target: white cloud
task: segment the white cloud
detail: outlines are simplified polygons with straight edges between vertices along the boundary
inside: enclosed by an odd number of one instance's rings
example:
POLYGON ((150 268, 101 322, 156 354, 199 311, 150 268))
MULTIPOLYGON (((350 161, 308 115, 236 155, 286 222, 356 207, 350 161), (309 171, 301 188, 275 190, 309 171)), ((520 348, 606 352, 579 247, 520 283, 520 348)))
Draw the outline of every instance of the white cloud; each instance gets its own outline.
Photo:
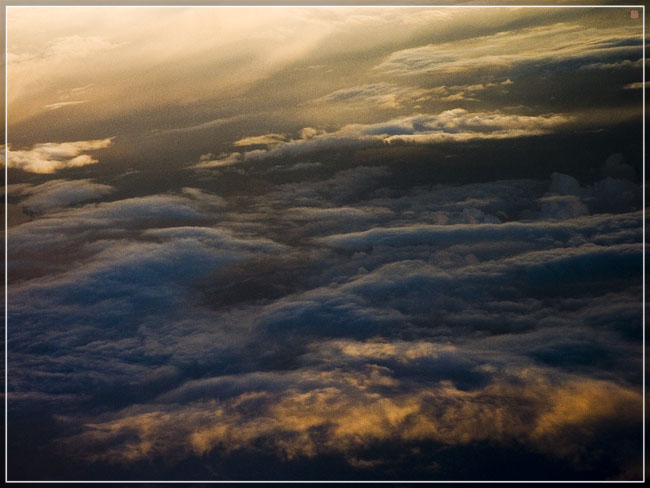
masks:
POLYGON ((8 166, 29 172, 38 173, 50 173, 67 168, 96 164, 99 161, 84 152, 106 148, 111 145, 113 138, 106 139, 57 143, 40 143, 27 150, 8 150, 8 166))

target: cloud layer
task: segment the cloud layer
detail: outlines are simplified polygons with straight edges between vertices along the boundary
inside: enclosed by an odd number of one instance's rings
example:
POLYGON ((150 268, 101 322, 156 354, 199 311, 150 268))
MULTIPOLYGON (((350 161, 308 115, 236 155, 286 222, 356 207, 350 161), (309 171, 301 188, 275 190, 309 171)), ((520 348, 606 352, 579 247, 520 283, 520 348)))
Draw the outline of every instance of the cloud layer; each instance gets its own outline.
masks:
POLYGON ((17 480, 172 480, 559 481, 637 480, 642 477, 643 175, 640 84, 641 24, 624 9, 525 9, 381 8, 12 8, 8 10, 8 287, 8 460, 10 477, 17 480))
MULTIPOLYGON (((14 350, 10 399, 15 408, 56 408, 60 434, 50 445, 83 465, 107 465, 124 472, 158 458, 171 466, 194 459, 270 456, 286 468, 334 455, 345 469, 373 479, 403 466, 404 459, 391 457, 385 446, 435 446, 435 452, 448 453, 488 442, 503 450, 516 445, 536 456, 549 456, 556 463, 596 477, 605 456, 615 460, 611 473, 624 478, 636 473, 635 437, 640 411, 638 340, 640 331, 640 211, 621 211, 617 202, 597 200, 608 181, 633 182, 608 178, 589 186, 558 172, 548 180, 505 180, 458 186, 416 187, 405 193, 385 195, 386 169, 361 167, 341 171, 331 178, 286 185, 243 203, 198 189, 61 208, 73 202, 67 188, 83 188, 98 195, 109 189, 86 180, 49 182, 40 193, 43 216, 13 228, 10 237, 10 323, 10 349, 14 350), (605 450, 600 446, 605 427, 616 442, 605 450), (92 409, 77 419, 69 414, 83 407, 92 409), (56 262, 44 259, 44 250, 57 256, 56 262), (549 202, 563 206, 549 210, 549 202)), ((429 470, 429 477, 457 477, 461 474, 447 467, 429 470)), ((21 189, 25 205, 34 205, 34 188, 21 189)), ((211 476, 199 468, 199 478, 211 476)))

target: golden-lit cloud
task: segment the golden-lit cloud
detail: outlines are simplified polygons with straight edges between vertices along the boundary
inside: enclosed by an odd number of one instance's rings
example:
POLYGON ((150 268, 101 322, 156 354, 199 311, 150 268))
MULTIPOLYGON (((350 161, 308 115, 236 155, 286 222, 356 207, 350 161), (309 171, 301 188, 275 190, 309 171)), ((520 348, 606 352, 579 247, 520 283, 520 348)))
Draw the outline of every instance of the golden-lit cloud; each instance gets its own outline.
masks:
POLYGON ((630 89, 634 90, 639 89, 650 86, 650 83, 646 81, 645 84, 642 82, 635 82, 624 86, 624 89, 630 89))
POLYGON ((7 161, 9 167, 35 173, 52 173, 61 169, 84 166, 98 163, 99 161, 85 152, 106 148, 112 144, 113 138, 106 139, 57 143, 40 143, 27 150, 8 150, 7 161))
POLYGON ((265 135, 247 137, 234 142, 233 146, 241 147, 257 145, 272 146, 286 141, 286 136, 283 134, 263 134, 265 135))
POLYGON ((385 109, 397 109, 408 105, 418 109, 422 103, 433 100, 446 101, 471 100, 476 101, 476 93, 491 88, 504 88, 514 83, 509 79, 499 82, 481 83, 469 85, 439 86, 427 89, 410 86, 402 86, 391 83, 381 82, 340 89, 309 102, 310 104, 339 105, 343 108, 356 110, 369 107, 385 109), (473 94, 471 98, 468 94, 473 94))
POLYGON ((405 104, 415 104, 422 102, 431 98, 433 94, 441 92, 439 89, 427 89, 405 86, 400 86, 385 82, 380 82, 340 89, 312 101, 309 103, 320 104, 345 104, 348 106, 368 105, 377 108, 393 109, 402 107, 405 104))
MULTIPOLYGON (((183 136, 195 131, 220 129, 244 120, 261 122, 252 134, 268 132, 260 112, 279 120, 313 126, 340 127, 347 124, 377 122, 378 115, 396 117, 416 112, 436 113, 455 102, 476 103, 484 90, 506 92, 505 78, 517 83, 519 73, 501 72, 524 63, 548 63, 575 62, 584 69, 633 68, 640 47, 639 25, 619 22, 602 27, 593 11, 576 21, 576 11, 566 11, 562 23, 552 13, 533 9, 477 9, 472 16, 464 9, 408 8, 347 8, 327 9, 293 8, 246 9, 240 8, 73 8, 65 9, 12 7, 8 9, 8 118, 10 126, 29 123, 29 133, 38 128, 46 132, 51 126, 76 128, 73 140, 88 138, 82 131, 91 122, 128 121, 121 127, 141 128, 146 134, 183 136), (456 80, 427 79, 420 84, 402 74, 471 73, 476 69, 482 70, 479 78, 456 80), (512 28, 515 21, 522 21, 530 27, 512 28)), ((246 134, 238 133, 229 143, 246 138, 246 134)), ((273 130, 283 134, 285 126, 273 130)))
POLYGON ((247 392, 225 401, 211 400, 182 405, 177 404, 130 408, 120 413, 116 419, 87 425, 86 432, 64 441, 68 445, 76 445, 80 455, 93 461, 130 462, 153 456, 187 457, 212 451, 255 450, 263 446, 285 460, 336 452, 342 453, 352 462, 356 451, 390 440, 394 442, 431 441, 450 446, 467 444, 485 440, 507 444, 515 441, 531 446, 536 450, 564 456, 579 453, 582 442, 594 436, 599 422, 636 423, 641 407, 641 395, 636 391, 608 381, 577 377, 551 381, 533 370, 522 370, 513 381, 500 380, 475 390, 461 390, 449 382, 419 388, 417 392, 400 393, 400 385, 386 368, 368 367, 358 372, 304 372, 302 380, 322 385, 306 391, 291 388, 281 393, 266 391, 247 392), (579 428, 582 437, 577 439, 566 433, 579 428), (377 387, 393 393, 378 393, 377 387))
POLYGON ((167 129, 156 129, 152 130, 153 133, 168 134, 180 134, 216 128, 244 120, 247 118, 242 115, 236 116, 216 119, 184 127, 178 127, 167 129))
POLYGON ((573 121, 573 117, 565 114, 546 114, 535 116, 509 114, 498 112, 470 112, 465 109, 457 108, 436 114, 418 114, 389 120, 373 124, 350 124, 332 132, 320 131, 310 128, 302 129, 297 139, 287 139, 284 135, 274 134, 242 139, 234 145, 241 146, 260 144, 271 146, 269 148, 223 154, 216 158, 212 155, 204 155, 193 168, 206 168, 228 166, 249 161, 258 161, 274 157, 295 156, 323 150, 399 143, 428 144, 444 142, 463 142, 477 140, 501 139, 533 136, 547 134, 560 129, 573 121))
POLYGON ((46 105, 44 107, 50 110, 56 110, 63 107, 82 104, 87 102, 87 100, 81 100, 79 101, 71 101, 59 102, 46 105))
POLYGON ((519 63, 557 63, 607 54, 636 54, 643 40, 636 24, 623 28, 595 28, 573 23, 557 23, 553 25, 530 27, 457 41, 433 44, 394 52, 375 69, 401 75, 423 74, 436 72, 449 73, 480 69, 497 70, 509 69, 519 63))

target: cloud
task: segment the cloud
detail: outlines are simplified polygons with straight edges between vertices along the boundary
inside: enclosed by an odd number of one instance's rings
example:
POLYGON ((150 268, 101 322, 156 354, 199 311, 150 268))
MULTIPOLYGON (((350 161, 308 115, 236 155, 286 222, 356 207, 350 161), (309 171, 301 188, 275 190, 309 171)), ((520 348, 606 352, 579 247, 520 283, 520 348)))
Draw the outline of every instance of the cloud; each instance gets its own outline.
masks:
POLYGON ((67 100, 72 97, 75 97, 87 92, 96 85, 93 83, 91 83, 86 85, 72 88, 62 89, 57 91, 58 97, 61 100, 67 100))
POLYGON ((432 88, 419 88, 412 86, 397 85, 389 82, 379 82, 339 89, 319 98, 312 100, 307 104, 332 105, 339 105, 345 108, 353 108, 357 110, 364 107, 368 108, 397 109, 407 106, 418 108, 425 102, 436 100, 451 102, 461 100, 478 101, 468 95, 481 91, 493 88, 503 87, 513 84, 512 80, 507 79, 501 82, 482 83, 469 85, 439 86, 432 88))
POLYGON ((635 83, 631 83, 624 86, 624 89, 632 89, 630 90, 640 89, 649 86, 649 82, 647 82, 646 81, 645 86, 643 82, 633 82, 635 83))
POLYGON ((265 135, 247 137, 236 141, 232 144, 235 146, 247 146, 258 145, 271 146, 276 144, 285 142, 287 137, 283 134, 263 134, 265 135))
POLYGON ((184 458, 216 452, 271 450, 279 459, 292 460, 342 452, 350 463, 366 449, 389 440, 401 446, 430 440, 446 446, 467 445, 482 441, 505 445, 516 442, 553 455, 582 457, 582 446, 597 443, 598 425, 603 422, 615 422, 619 425, 636 425, 642 399, 637 392, 611 382, 570 378, 555 382, 544 379, 534 380, 523 372, 510 380, 502 379, 474 391, 463 391, 445 382, 435 385, 422 386, 416 394, 399 394, 399 384, 385 368, 368 368, 357 372, 323 373, 305 372, 288 388, 273 382, 277 375, 260 376, 259 381, 265 388, 224 401, 193 402, 188 405, 172 404, 127 409, 114 419, 87 425, 85 432, 61 442, 67 446, 74 446, 77 455, 95 462, 121 463, 153 458, 184 458), (393 394, 377 394, 382 390, 393 394))
POLYGON ((552 174, 548 193, 540 201, 542 205, 542 217, 555 218, 569 218, 587 214, 591 211, 596 213, 611 212, 621 213, 637 209, 641 199, 641 190, 638 185, 629 180, 637 179, 634 169, 628 165, 622 163, 622 156, 619 160, 615 156, 608 158, 601 171, 608 176, 604 179, 594 182, 591 187, 582 187, 576 179, 570 176, 559 173, 552 174), (614 178, 610 175, 618 176, 623 178, 614 178))
POLYGON ((302 207, 287 208, 285 216, 289 219, 299 221, 305 221, 312 222, 322 220, 335 220, 339 221, 344 220, 371 219, 380 219, 388 217, 394 213, 389 210, 373 207, 348 207, 343 206, 334 208, 302 207))
POLYGON ((634 61, 627 59, 608 63, 603 62, 586 64, 580 67, 580 70, 598 70, 621 69, 640 68, 642 65, 642 59, 638 59, 634 61))
POLYGON ((539 135, 559 128, 570 121, 572 117, 561 114, 553 114, 533 116, 514 115, 497 112, 470 112, 465 109, 458 108, 442 112, 436 115, 420 114, 394 119, 381 123, 365 125, 352 125, 341 128, 339 134, 354 133, 366 136, 379 136, 382 141, 390 143, 396 141, 419 142, 432 142, 438 140, 450 140, 461 141, 475 139, 485 139, 509 137, 518 137, 528 135, 539 135))
POLYGON ((441 92, 447 95, 441 98, 442 101, 456 101, 460 100, 473 101, 478 101, 476 93, 482 91, 495 88, 502 88, 514 84, 509 78, 501 82, 482 83, 469 85, 441 86, 441 92))
POLYGON ((217 195, 209 193, 205 191, 195 188, 188 187, 184 187, 180 190, 182 195, 188 197, 193 200, 200 204, 204 204, 212 206, 216 208, 222 207, 222 208, 227 206, 227 203, 225 199, 217 195))
POLYGON ((113 240, 143 229, 165 226, 190 226, 203 225, 214 220, 214 213, 224 211, 224 202, 219 197, 196 189, 185 188, 181 195, 154 195, 130 198, 108 202, 91 203, 74 208, 62 208, 63 203, 70 203, 70 198, 89 197, 96 192, 109 191, 101 185, 60 183, 45 186, 52 192, 43 197, 34 196, 37 207, 43 210, 49 210, 38 218, 12 228, 10 232, 9 261, 21 264, 14 269, 13 279, 21 279, 67 271, 75 260, 91 256, 98 251, 88 244, 97 240, 113 240))
POLYGON ((230 232, 224 229, 204 227, 170 227, 172 228, 152 229, 148 229, 143 232, 144 237, 191 239, 195 240, 203 244, 226 249, 249 251, 249 250, 262 251, 276 251, 284 249, 283 246, 268 239, 254 238, 237 238, 230 232))
POLYGON ((558 219, 562 220, 580 217, 589 214, 587 207, 581 200, 579 197, 572 195, 563 195, 561 196, 550 196, 541 198, 540 201, 541 205, 540 218, 545 219, 558 219))
POLYGON ((419 114, 397 118, 375 124, 350 124, 332 132, 315 132, 309 127, 307 132, 301 131, 300 138, 283 142, 276 138, 272 148, 222 154, 218 159, 212 159, 213 155, 205 155, 193 168, 220 167, 275 158, 297 157, 328 150, 340 150, 345 148, 368 147, 396 143, 429 144, 444 142, 464 142, 468 141, 524 137, 547 134, 560 129, 572 121, 573 117, 563 114, 549 114, 534 116, 514 115, 497 112, 470 112, 460 107, 434 115, 428 114, 419 114))
POLYGON ((98 199, 113 192, 114 188, 108 185, 96 183, 88 179, 80 180, 51 180, 45 183, 39 185, 27 187, 21 191, 21 195, 28 196, 19 203, 32 211, 41 212, 65 207, 88 200, 98 199))
MULTIPOLYGON (((589 201, 596 189, 560 172, 545 180, 503 180, 464 185, 417 186, 404 191, 391 188, 388 167, 355 167, 305 181, 286 182, 261 195, 248 195, 244 204, 194 187, 182 187, 178 192, 97 203, 52 212, 10 230, 12 328, 12 404, 57 413, 51 447, 76 462, 120 471, 159 461, 178 471, 187 462, 242 456, 253 462, 263 455, 286 469, 306 460, 340 458, 353 472, 380 477, 407 462, 384 449, 420 449, 438 459, 442 452, 461 448, 473 453, 486 441, 493 451, 523 449, 538 462, 541 455, 591 474, 608 458, 610 476, 621 476, 639 460, 629 434, 638 428, 641 401, 637 389, 641 245, 641 212, 592 214, 560 221, 540 221, 540 199, 589 201), (447 225, 426 224, 444 216, 447 225), (28 275, 36 263, 41 274, 28 275)), ((417 470, 434 460, 412 455, 405 466, 417 470)), ((33 187, 22 186, 9 189, 16 197, 33 187)), ((224 476, 241 477, 225 467, 224 476)))
POLYGON ((48 109, 49 110, 56 110, 63 107, 83 104, 87 102, 87 100, 82 100, 78 101, 73 101, 59 102, 45 105, 44 107, 48 109))
POLYGON ((557 23, 552 25, 528 27, 484 36, 405 49, 393 53, 374 69, 387 73, 402 75, 417 75, 437 72, 442 73, 455 73, 481 69, 500 70, 510 70, 519 65, 536 63, 550 65, 568 61, 576 62, 601 69, 615 66, 607 66, 606 62, 593 62, 588 65, 589 61, 610 56, 637 55, 641 47, 641 37, 635 25, 627 28, 614 27, 603 29, 568 23, 557 23))
POLYGON ((406 104, 412 104, 429 100, 437 90, 433 89, 427 89, 405 86, 400 86, 386 82, 377 82, 358 86, 340 89, 308 102, 315 104, 339 104, 372 106, 376 108, 392 109, 399 108, 406 104))
POLYGON ((7 159, 9 167, 20 169, 24 171, 36 173, 51 173, 63 169, 99 163, 97 160, 84 152, 93 151, 108 147, 112 144, 113 138, 106 139, 58 143, 40 143, 27 150, 13 150, 9 149, 7 159))
POLYGON ((562 222, 509 222, 501 224, 486 224, 468 225, 464 224, 442 225, 421 224, 409 226, 376 228, 361 232, 329 236, 320 238, 325 244, 346 250, 361 250, 374 246, 391 246, 458 243, 474 239, 484 242, 489 240, 514 241, 522 241, 525 234, 529 239, 549 235, 556 239, 568 239, 576 233, 592 234, 603 228, 607 228, 614 225, 631 228, 638 225, 639 212, 621 216, 603 215, 579 218, 562 222))
POLYGON ((180 127, 168 129, 156 129, 152 130, 153 133, 166 134, 179 134, 216 128, 242 121, 248 117, 241 115, 237 116, 215 119, 203 123, 184 127, 180 127))
POLYGON ((201 156, 198 163, 192 166, 194 168, 211 168, 229 166, 237 164, 242 162, 242 157, 240 153, 234 153, 228 154, 224 153, 219 156, 216 160, 214 154, 208 153, 201 156))
POLYGON ((463 109, 453 109, 441 113, 435 116, 425 116, 419 115, 391 121, 384 124, 375 124, 363 129, 363 132, 373 134, 384 134, 386 142, 390 143, 394 142, 431 143, 449 141, 466 141, 480 139, 495 139, 520 137, 545 134, 560 128, 571 121, 571 117, 559 114, 553 114, 534 116, 525 116, 496 113, 473 113, 463 109))

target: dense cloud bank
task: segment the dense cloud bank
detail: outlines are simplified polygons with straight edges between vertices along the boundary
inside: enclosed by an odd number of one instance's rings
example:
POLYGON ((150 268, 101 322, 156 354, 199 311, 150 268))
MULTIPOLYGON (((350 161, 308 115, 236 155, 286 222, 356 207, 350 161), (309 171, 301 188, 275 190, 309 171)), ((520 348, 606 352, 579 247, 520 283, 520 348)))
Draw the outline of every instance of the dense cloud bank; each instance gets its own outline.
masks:
MULTIPOLYGON (((247 459, 271 457, 285 466, 275 476, 291 477, 291 466, 307 466, 304 477, 321 476, 317 463, 329 458, 342 476, 385 479, 394 475, 457 479, 465 474, 426 456, 414 456, 411 472, 389 452, 398 446, 416 453, 428 446, 442 460, 456 449, 480 449, 485 441, 498 450, 518 449, 554 466, 547 477, 599 477, 607 457, 610 477, 633 477, 639 460, 641 296, 641 233, 640 190, 617 155, 604 166, 617 174, 587 185, 566 174, 553 173, 549 179, 498 180, 457 186, 433 185, 396 189, 386 184, 387 167, 352 166, 324 178, 281 184, 263 194, 224 198, 203 189, 184 187, 170 193, 89 203, 83 201, 115 193, 110 186, 88 180, 54 180, 44 185, 10 187, 10 196, 33 213, 33 220, 10 228, 10 415, 23 430, 30 416, 48 415, 48 438, 31 448, 10 434, 16 454, 33 449, 66 454, 83 471, 112 465, 123 476, 138 476, 147 460, 158 460, 192 478, 248 477, 223 460, 246 453, 247 459), (199 463, 196 472, 184 472, 183 463, 199 463), (222 463, 219 473, 208 470, 212 463, 222 463), (610 189, 622 198, 609 199, 610 189), (603 451, 603 438, 612 440, 603 451)), ((469 477, 505 476, 497 465, 469 471, 469 477)), ((52 464, 40 476, 63 476, 52 464)))

